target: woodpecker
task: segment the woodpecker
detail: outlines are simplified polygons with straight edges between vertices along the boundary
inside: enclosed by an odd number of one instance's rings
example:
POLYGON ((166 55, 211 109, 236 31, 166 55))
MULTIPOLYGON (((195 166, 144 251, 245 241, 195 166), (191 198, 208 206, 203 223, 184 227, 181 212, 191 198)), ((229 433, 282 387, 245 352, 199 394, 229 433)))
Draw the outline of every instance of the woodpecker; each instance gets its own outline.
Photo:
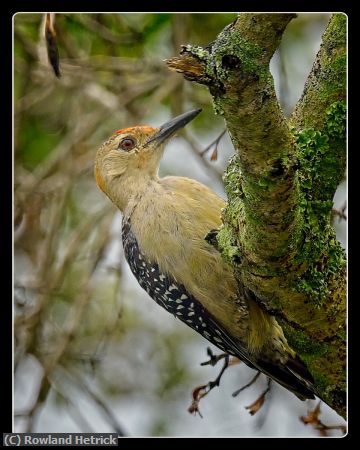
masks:
POLYGON ((122 239, 125 257, 140 286, 161 306, 223 351, 238 358, 251 367, 263 372, 302 399, 314 398, 314 380, 305 365, 288 344, 282 329, 275 318, 261 308, 253 297, 244 295, 239 298, 236 281, 231 268, 216 248, 205 240, 207 233, 221 226, 221 210, 225 205, 225 201, 203 184, 185 177, 169 176, 159 179, 158 170, 164 148, 171 137, 200 113, 201 108, 183 114, 169 121, 160 127, 138 126, 118 130, 97 150, 94 168, 97 185, 123 214, 122 225, 122 239))

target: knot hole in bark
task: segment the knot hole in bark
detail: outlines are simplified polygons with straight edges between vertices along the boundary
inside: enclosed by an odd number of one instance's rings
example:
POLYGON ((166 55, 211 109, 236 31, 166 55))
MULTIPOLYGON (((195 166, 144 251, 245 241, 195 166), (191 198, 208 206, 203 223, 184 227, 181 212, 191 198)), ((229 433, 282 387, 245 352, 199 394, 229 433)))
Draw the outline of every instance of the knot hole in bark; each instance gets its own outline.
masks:
POLYGON ((224 55, 222 58, 222 66, 223 68, 232 69, 239 68, 241 64, 241 63, 240 59, 236 56, 232 55, 224 55))

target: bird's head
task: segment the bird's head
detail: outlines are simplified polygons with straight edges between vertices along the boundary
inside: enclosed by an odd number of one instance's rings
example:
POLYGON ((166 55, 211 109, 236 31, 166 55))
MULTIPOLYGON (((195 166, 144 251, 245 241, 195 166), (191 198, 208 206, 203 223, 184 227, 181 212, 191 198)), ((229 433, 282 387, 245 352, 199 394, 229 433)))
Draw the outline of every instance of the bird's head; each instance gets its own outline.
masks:
POLYGON ((172 136, 200 113, 202 109, 197 109, 183 114, 165 123, 159 129, 147 126, 137 126, 116 131, 98 150, 95 161, 95 176, 97 184, 102 191, 109 196, 111 200, 115 202, 120 209, 124 209, 130 196, 134 195, 143 186, 150 180, 157 178, 159 164, 165 145, 172 136))

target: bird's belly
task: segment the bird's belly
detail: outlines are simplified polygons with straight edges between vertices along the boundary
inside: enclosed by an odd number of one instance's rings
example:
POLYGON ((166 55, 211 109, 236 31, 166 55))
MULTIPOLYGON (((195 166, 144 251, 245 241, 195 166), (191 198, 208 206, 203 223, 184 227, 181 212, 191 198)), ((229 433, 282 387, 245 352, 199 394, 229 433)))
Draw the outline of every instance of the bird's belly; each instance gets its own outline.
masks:
POLYGON ((123 246, 126 259, 132 271, 140 285, 157 303, 196 331, 216 346, 225 352, 240 357, 242 356, 238 346, 233 340, 214 319, 195 297, 190 294, 182 284, 178 283, 170 276, 161 272, 158 265, 154 262, 150 262, 140 250, 135 236, 131 229, 131 225, 129 220, 123 220, 122 233, 123 246))

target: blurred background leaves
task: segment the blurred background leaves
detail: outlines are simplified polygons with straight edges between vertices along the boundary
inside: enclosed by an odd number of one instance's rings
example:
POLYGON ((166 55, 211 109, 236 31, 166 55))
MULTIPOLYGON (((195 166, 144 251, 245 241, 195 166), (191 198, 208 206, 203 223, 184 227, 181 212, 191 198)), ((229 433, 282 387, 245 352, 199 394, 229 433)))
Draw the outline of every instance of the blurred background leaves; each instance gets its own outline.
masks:
MULTIPOLYGON (((224 129, 223 119, 215 116, 207 89, 183 80, 182 76, 168 71, 162 60, 178 54, 181 45, 189 43, 205 46, 228 24, 236 18, 236 14, 55 14, 55 27, 60 59, 61 78, 56 78, 48 61, 44 36, 44 15, 20 13, 14 16, 14 132, 15 352, 15 431, 58 432, 94 432, 117 431, 121 434, 149 436, 165 435, 317 435, 315 431, 300 423, 298 417, 306 412, 304 404, 277 385, 272 389, 266 406, 252 419, 244 409, 266 385, 266 377, 234 400, 230 394, 254 375, 245 365, 234 366, 225 376, 221 387, 210 394, 202 404, 203 420, 188 415, 192 388, 215 377, 218 368, 198 366, 206 357, 207 342, 157 306, 137 284, 124 261, 121 244, 121 216, 97 188, 93 178, 93 161, 97 147, 117 129, 138 124, 157 126, 171 117, 193 108, 203 107, 203 113, 179 137, 170 143, 161 167, 161 175, 174 174, 192 177, 210 186, 224 197, 221 174, 233 150, 227 133, 219 145, 217 162, 210 161, 211 153, 200 154, 224 129), (269 417, 269 407, 278 413, 269 417)), ((300 94, 320 43, 322 33, 329 18, 329 14, 301 14, 288 27, 280 48, 273 58, 272 69, 279 98, 285 113, 289 115, 300 94)), ((343 186, 337 203, 343 203, 346 190, 343 186)), ((325 408, 330 418, 339 419, 325 408)))

